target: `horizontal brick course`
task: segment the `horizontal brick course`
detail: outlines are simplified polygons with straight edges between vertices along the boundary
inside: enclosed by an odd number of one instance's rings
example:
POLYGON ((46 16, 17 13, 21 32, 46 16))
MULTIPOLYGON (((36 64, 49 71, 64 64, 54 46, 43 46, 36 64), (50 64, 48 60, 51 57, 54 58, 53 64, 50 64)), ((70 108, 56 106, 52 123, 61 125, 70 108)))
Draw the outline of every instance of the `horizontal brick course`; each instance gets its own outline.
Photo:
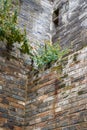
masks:
POLYGON ((55 72, 59 69, 57 64, 48 70, 48 74, 46 70, 44 73, 40 74, 38 75, 38 80, 32 79, 32 85, 34 80, 35 87, 34 85, 32 89, 28 84, 28 93, 26 108, 26 114, 25 112, 26 118, 26 124, 30 126, 25 129, 38 130, 57 130, 55 129, 62 130, 71 130, 76 129, 74 130, 83 129, 81 128, 86 129, 87 127, 85 126, 87 122, 87 105, 86 107, 87 101, 87 93, 86 88, 87 84, 86 71, 86 67, 87 63, 86 62, 87 58, 84 59, 85 56, 87 52, 87 47, 86 47, 76 53, 72 53, 74 54, 68 56, 67 60, 67 64, 63 65, 65 58, 62 62, 61 67, 62 65, 62 70, 60 76, 55 72), (73 60, 74 58, 75 55, 77 57, 75 61, 73 60), (53 73, 53 76, 50 74, 53 73), (29 92, 29 89, 30 90, 32 91, 29 92), (77 62, 78 60, 79 59, 79 62, 77 62), (81 57, 83 58, 79 58, 80 57, 81 57), (82 126, 80 125, 83 124, 82 126), (40 79, 39 76, 40 75, 40 79), (51 75, 51 79, 50 77, 51 75))

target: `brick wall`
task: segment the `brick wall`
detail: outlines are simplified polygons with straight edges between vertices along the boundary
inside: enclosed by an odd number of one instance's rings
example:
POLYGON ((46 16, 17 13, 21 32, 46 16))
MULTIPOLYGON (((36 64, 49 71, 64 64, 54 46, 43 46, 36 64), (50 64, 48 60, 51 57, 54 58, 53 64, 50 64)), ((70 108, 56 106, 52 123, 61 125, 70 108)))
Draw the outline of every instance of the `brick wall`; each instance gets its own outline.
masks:
POLYGON ((24 28, 25 27, 26 27, 27 33, 29 40, 31 43, 35 43, 35 45, 42 44, 44 44, 44 42, 49 41, 51 36, 50 33, 50 26, 52 18, 52 6, 50 1, 46 0, 22 0, 21 6, 20 10, 19 21, 20 26, 24 28))
POLYGON ((73 54, 66 57, 62 60, 61 64, 56 63, 56 65, 42 73, 39 73, 39 75, 33 76, 33 80, 30 79, 29 83, 28 84, 27 93, 26 114, 26 119, 25 117, 27 128, 26 126, 26 130, 87 130, 87 47, 73 54))
POLYGON ((13 56, 8 61, 6 50, 2 49, 0 49, 0 130, 54 130, 79 130, 77 129, 86 130, 87 128, 87 47, 84 48, 66 57, 60 62, 57 63, 50 68, 45 71, 40 73, 31 71, 29 72, 30 68, 29 66, 25 66, 23 61, 13 56))
MULTIPOLYGON (((60 8, 60 17, 59 26, 57 31, 54 37, 55 42, 60 37, 61 45, 65 47, 72 44, 72 48, 77 51, 67 56, 61 61, 57 63, 50 68, 43 72, 39 72, 31 71, 30 72, 31 68, 29 64, 30 62, 27 56, 20 54, 16 47, 9 55, 3 43, 0 43, 0 130, 87 130, 87 47, 81 49, 86 43, 86 14, 87 4, 86 0, 69 0, 69 5, 70 13, 69 10, 65 10, 66 14, 64 11, 65 6, 62 6, 61 2, 63 2, 63 5, 66 4, 67 0, 64 2, 63 0, 59 1, 54 2, 58 2, 55 7, 56 9, 56 6, 60 8), (67 20, 67 15, 70 16, 67 20)), ((31 1, 26 0, 21 2, 21 10, 19 19, 19 23, 22 28, 26 22, 27 32, 30 37, 30 41, 36 42, 36 41, 41 43, 51 38, 50 31, 51 30, 50 25, 52 6, 49 1, 45 0, 41 0, 31 1)))
POLYGON ((53 11, 54 10, 58 9, 59 10, 58 19, 58 25, 56 28, 54 24, 53 25, 53 42, 55 42, 59 40, 62 47, 66 47, 66 46, 71 48, 75 51, 80 49, 87 44, 87 0, 55 0, 54 2, 54 6, 53 9, 54 7, 53 11))
POLYGON ((25 108, 26 94, 25 90, 26 90, 27 77, 26 72, 27 74, 27 68, 25 67, 22 59, 19 59, 17 58, 15 53, 14 53, 15 55, 9 54, 6 49, 3 43, 0 43, 0 130, 22 130, 22 128, 20 127, 24 126, 25 120, 24 121, 25 113, 25 108), (8 58, 9 56, 9 60, 8 58))

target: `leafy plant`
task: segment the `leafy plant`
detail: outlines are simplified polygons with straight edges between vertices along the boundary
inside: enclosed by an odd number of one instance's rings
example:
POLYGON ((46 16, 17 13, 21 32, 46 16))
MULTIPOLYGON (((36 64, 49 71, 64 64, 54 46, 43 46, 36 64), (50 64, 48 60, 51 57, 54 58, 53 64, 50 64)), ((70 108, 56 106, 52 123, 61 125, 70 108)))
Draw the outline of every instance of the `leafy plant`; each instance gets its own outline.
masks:
POLYGON ((50 43, 46 43, 48 44, 45 44, 45 47, 39 50, 37 54, 38 55, 36 55, 33 57, 35 62, 38 67, 39 68, 41 68, 46 67, 44 68, 48 67, 48 69, 51 65, 53 63, 60 59, 66 54, 67 50, 62 50, 60 46, 58 45, 60 44, 51 45, 50 43))
POLYGON ((32 63, 36 64, 36 65, 39 69, 44 67, 47 68, 45 67, 50 67, 52 63, 56 61, 62 57, 65 53, 64 49, 63 52, 58 44, 52 45, 48 43, 43 47, 42 48, 39 46, 38 50, 34 50, 32 46, 29 43, 27 39, 26 32, 26 30, 21 30, 18 25, 17 19, 18 17, 18 13, 19 7, 17 6, 18 4, 17 5, 17 0, 0 0, 0 41, 4 41, 8 44, 7 45, 8 52, 11 48, 12 50, 12 45, 17 42, 18 43, 20 44, 20 51, 23 53, 27 53, 31 59, 32 63))
POLYGON ((28 41, 26 37, 26 33, 25 29, 23 32, 18 26, 17 20, 18 16, 17 18, 18 14, 18 6, 12 3, 14 2, 11 0, 0 0, 0 41, 5 41, 7 44, 7 48, 10 49, 15 42, 16 44, 16 42, 20 44, 21 48, 20 50, 24 53, 29 53, 29 48, 28 41))

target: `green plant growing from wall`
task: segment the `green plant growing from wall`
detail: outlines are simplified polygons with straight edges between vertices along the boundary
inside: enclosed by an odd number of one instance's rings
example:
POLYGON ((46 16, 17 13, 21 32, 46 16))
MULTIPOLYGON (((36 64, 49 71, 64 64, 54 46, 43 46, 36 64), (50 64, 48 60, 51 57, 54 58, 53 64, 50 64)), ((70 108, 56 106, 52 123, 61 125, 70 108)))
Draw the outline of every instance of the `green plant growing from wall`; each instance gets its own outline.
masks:
POLYGON ((62 50, 61 49, 59 45, 58 44, 52 45, 50 43, 46 43, 44 47, 39 46, 38 50, 36 50, 34 51, 32 46, 29 43, 27 39, 27 37, 26 30, 21 30, 18 25, 18 15, 19 7, 17 3, 17 0, 13 1, 15 0, 0 0, 0 41, 4 41, 6 44, 6 45, 8 52, 12 49, 13 45, 13 44, 18 43, 20 44, 20 46, 19 50, 23 53, 27 53, 31 59, 32 63, 34 63, 34 64, 31 65, 34 66, 35 63, 38 69, 45 68, 49 68, 53 62, 57 61, 59 59, 64 55, 66 51, 62 50))
POLYGON ((43 68, 41 67, 48 68, 51 66, 52 62, 53 63, 60 59, 66 54, 67 50, 62 50, 60 46, 58 46, 60 45, 56 43, 55 45, 50 45, 52 44, 48 43, 46 44, 45 45, 45 46, 37 52, 37 53, 33 58, 36 63, 36 64, 38 67, 39 68, 43 68))
POLYGON ((18 26, 17 20, 18 16, 18 6, 17 1, 16 3, 17 5, 13 4, 13 1, 11 0, 0 0, 0 41, 2 41, 6 42, 8 51, 10 49, 11 49, 13 44, 17 42, 18 43, 20 44, 21 48, 20 50, 24 53, 29 53, 29 48, 28 41, 26 37, 26 33, 25 29, 23 32, 18 26))

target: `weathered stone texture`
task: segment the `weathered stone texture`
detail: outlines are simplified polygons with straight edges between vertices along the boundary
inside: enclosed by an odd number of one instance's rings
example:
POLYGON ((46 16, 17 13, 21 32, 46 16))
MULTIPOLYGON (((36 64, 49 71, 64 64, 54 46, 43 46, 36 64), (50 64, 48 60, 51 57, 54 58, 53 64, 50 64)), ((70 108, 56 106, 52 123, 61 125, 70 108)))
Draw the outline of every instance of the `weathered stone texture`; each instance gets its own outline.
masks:
POLYGON ((41 44, 45 44, 43 43, 50 40, 50 26, 52 18, 52 6, 50 1, 46 0, 23 0, 21 6, 21 8, 19 18, 19 23, 21 27, 22 27, 26 26, 26 30, 27 30, 28 37, 31 43, 41 44))
POLYGON ((80 49, 84 46, 87 45, 87 1, 85 0, 55 0, 54 5, 54 10, 59 9, 59 13, 58 17, 59 21, 58 25, 55 29, 55 26, 53 25, 54 27, 53 32, 54 30, 53 35, 53 42, 55 42, 59 40, 62 47, 66 47, 66 46, 71 48, 75 51, 80 49))
POLYGON ((26 110, 25 117, 27 128, 25 129, 30 130, 78 130, 87 130, 87 47, 75 53, 64 58, 61 65, 56 65, 47 71, 38 75, 32 80, 32 77, 30 80, 28 84, 27 95, 26 110), (62 66, 62 69, 61 74, 59 74, 61 68, 62 66))
MULTIPOLYGON (((26 65, 28 63, 23 61, 22 56, 16 48, 9 54, 6 50, 5 45, 0 43, 0 130, 87 130, 87 47, 81 49, 86 43, 87 35, 86 37, 87 32, 86 27, 87 27, 86 18, 87 3, 86 0, 55 0, 54 4, 55 8, 59 8, 59 24, 56 33, 53 37, 54 42, 60 39, 61 44, 63 47, 72 45, 74 45, 70 47, 79 51, 74 52, 68 56, 64 57, 61 61, 52 66, 51 68, 39 73, 34 71, 30 71, 31 67, 26 65)), ((51 1, 45 0, 22 0, 19 21, 20 26, 22 27, 26 24, 27 31, 30 41, 34 43, 37 42, 42 43, 51 38, 50 31, 53 28, 50 28, 50 23, 52 15, 52 8, 51 1)))
POLYGON ((24 126, 25 120, 24 121, 25 113, 25 104, 26 92, 25 93, 27 78, 26 72, 27 74, 27 68, 25 67, 22 59, 17 59, 15 56, 8 53, 5 47, 1 42, 0 45, 0 130, 22 130, 21 126, 24 126), (9 61, 8 59, 9 56, 9 61))

